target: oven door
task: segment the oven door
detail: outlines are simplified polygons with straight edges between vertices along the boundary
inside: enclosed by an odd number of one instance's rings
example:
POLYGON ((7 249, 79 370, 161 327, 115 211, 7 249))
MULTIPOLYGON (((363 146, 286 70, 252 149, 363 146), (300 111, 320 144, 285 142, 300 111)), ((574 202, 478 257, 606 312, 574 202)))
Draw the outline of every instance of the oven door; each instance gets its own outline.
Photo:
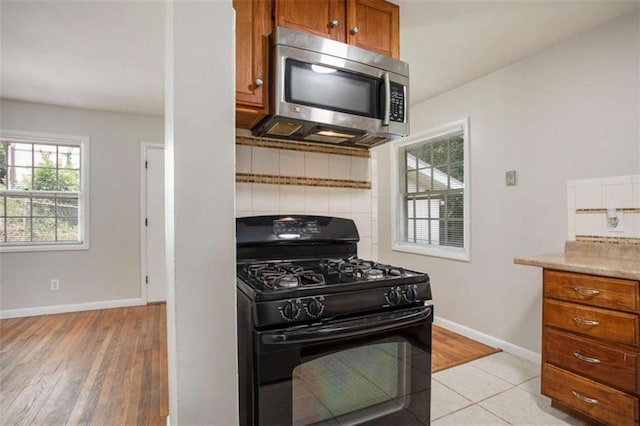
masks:
POLYGON ((285 330, 256 332, 257 402, 254 422, 260 425, 335 425, 378 424, 409 425, 430 424, 431 339, 432 305, 311 326, 293 327, 285 330))

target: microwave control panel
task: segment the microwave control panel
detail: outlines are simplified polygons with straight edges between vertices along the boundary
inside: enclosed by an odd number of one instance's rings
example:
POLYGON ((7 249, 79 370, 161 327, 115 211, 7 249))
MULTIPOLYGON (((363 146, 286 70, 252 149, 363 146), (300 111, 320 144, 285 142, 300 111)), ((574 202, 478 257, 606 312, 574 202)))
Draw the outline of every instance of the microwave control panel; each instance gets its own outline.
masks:
POLYGON ((405 122, 405 89, 403 85, 395 83, 391 83, 390 87, 391 91, 390 98, 391 98, 390 111, 390 120, 396 122, 405 122))

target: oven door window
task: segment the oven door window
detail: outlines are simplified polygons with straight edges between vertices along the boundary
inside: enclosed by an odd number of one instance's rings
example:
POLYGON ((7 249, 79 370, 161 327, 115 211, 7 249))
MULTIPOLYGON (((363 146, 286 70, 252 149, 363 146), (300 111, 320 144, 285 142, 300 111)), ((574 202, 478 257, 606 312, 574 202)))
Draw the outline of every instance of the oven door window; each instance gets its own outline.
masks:
POLYGON ((381 118, 381 95, 383 83, 382 79, 361 75, 323 66, 302 62, 288 58, 286 62, 285 73, 285 98, 286 102, 299 104, 329 110, 374 118, 381 118))
POLYGON ((431 325, 407 329, 402 332, 380 334, 376 336, 345 341, 301 346, 260 356, 258 397, 259 405, 258 425, 339 425, 375 424, 412 425, 429 424, 430 382, 430 357, 431 325))
POLYGON ((410 395, 408 386, 410 379, 404 359, 407 352, 407 343, 386 343, 347 350, 309 361, 295 368, 293 372, 293 409, 292 416, 294 425, 301 425, 319 423, 333 424, 336 419, 341 423, 362 423, 367 420, 378 418, 401 410, 407 406, 410 395))

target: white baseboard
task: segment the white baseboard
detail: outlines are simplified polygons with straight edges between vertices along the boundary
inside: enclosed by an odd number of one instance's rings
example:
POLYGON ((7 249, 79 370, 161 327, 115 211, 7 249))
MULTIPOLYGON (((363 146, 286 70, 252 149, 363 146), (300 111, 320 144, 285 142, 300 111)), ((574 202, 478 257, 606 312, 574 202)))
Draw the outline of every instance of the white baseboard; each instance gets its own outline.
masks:
POLYGON ((135 298, 131 299, 126 299, 114 300, 76 304, 46 306, 8 310, 4 310, 0 311, 0 319, 23 317, 52 314, 75 312, 102 309, 145 305, 145 301, 141 298, 135 298))
POLYGON ((505 352, 512 354, 540 365, 541 363, 541 356, 540 354, 486 334, 470 328, 442 318, 436 317, 434 322, 436 325, 477 341, 484 344, 502 349, 505 352))

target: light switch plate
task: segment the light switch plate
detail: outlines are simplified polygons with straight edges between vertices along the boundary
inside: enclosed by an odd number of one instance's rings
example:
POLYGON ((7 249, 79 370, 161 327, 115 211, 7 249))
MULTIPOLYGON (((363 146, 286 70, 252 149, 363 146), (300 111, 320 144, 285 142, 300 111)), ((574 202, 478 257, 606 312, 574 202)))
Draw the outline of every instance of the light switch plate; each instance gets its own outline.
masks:
POLYGON ((514 170, 510 170, 505 173, 505 182, 507 186, 515 186, 516 184, 516 171, 514 170))

